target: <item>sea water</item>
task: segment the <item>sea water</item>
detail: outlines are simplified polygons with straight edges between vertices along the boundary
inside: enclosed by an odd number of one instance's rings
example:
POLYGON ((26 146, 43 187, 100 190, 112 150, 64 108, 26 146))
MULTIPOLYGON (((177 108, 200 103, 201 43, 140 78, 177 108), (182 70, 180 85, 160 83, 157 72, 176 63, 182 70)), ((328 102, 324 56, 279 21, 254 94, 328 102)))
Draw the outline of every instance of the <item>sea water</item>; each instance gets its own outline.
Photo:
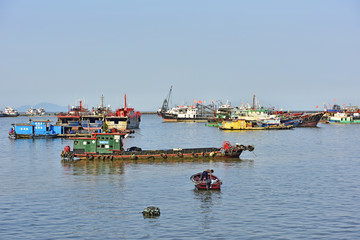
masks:
POLYGON ((240 159, 225 161, 198 160, 177 162, 164 161, 158 162, 131 162, 127 163, 109 162, 73 164, 61 163, 60 153, 66 144, 72 146, 72 141, 65 139, 24 139, 12 140, 8 138, 8 131, 12 123, 23 123, 29 121, 26 117, 0 118, 0 235, 0 239, 360 239, 360 149, 359 145, 360 125, 337 125, 319 124, 317 128, 297 128, 290 130, 268 131, 222 131, 212 127, 206 127, 204 123, 165 123, 157 115, 143 115, 140 127, 133 136, 125 139, 125 148, 136 146, 145 150, 200 147, 218 147, 225 141, 255 146, 254 152, 243 152, 240 159), (214 169, 214 173, 223 183, 221 191, 197 191, 188 177, 209 168, 214 169), (156 218, 144 218, 141 211, 148 206, 160 207, 161 215, 156 218))

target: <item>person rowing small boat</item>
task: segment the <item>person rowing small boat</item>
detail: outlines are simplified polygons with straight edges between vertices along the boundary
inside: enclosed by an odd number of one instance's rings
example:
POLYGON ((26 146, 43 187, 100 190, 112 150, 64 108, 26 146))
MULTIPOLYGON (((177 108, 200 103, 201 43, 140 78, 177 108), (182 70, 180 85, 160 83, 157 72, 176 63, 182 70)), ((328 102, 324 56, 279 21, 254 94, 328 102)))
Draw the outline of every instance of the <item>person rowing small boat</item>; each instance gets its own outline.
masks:
POLYGON ((191 176, 190 179, 195 185, 196 189, 201 190, 220 190, 220 187, 222 183, 220 179, 214 175, 213 174, 214 170, 207 169, 202 172, 203 173, 198 173, 191 176))

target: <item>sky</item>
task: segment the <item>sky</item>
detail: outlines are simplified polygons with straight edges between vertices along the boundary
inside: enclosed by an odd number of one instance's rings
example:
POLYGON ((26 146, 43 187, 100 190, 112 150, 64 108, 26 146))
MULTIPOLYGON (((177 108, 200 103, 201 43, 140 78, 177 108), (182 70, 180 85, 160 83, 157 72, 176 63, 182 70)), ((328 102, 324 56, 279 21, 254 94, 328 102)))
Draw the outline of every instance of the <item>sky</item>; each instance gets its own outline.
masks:
POLYGON ((100 105, 100 97, 104 95, 104 103, 114 108, 123 107, 126 93, 128 105, 140 111, 157 111, 173 85, 171 105, 193 104, 193 100, 230 102, 233 107, 250 102, 254 93, 261 106, 287 110, 323 110, 323 104, 360 105, 360 1, 341 0, 335 1, 310 0, 278 1, 257 0, 253 1, 231 0, 222 1, 208 0, 150 0, 103 0, 99 1, 85 0, 65 0, 59 1, 37 0, 0 0, 0 108, 7 106, 17 107, 47 102, 64 106, 75 105, 81 98, 89 108, 100 105))

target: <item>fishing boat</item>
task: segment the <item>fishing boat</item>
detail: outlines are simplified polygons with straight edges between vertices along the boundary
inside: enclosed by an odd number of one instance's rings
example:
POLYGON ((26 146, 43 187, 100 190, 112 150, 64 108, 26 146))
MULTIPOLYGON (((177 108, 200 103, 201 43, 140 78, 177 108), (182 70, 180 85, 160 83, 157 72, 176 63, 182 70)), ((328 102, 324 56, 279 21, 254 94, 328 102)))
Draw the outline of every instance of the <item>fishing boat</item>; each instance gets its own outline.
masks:
POLYGON ((294 120, 300 120, 299 124, 296 126, 301 127, 316 127, 322 117, 323 117, 324 113, 325 112, 319 112, 317 113, 296 113, 284 114, 280 116, 282 122, 294 120))
POLYGON ((20 123, 12 124, 12 126, 9 132, 9 137, 13 139, 24 138, 54 138, 58 136, 61 132, 61 126, 52 125, 50 120, 29 120, 29 123, 20 123))
POLYGON ((335 113, 334 116, 329 117, 328 123, 346 124, 359 124, 360 122, 360 117, 359 113, 349 114, 350 113, 338 112, 340 113, 335 113))
POLYGON ((89 132, 97 132, 101 131, 103 124, 104 115, 93 113, 95 114, 86 115, 82 116, 81 119, 81 123, 80 123, 83 130, 85 130, 89 132))
POLYGON ((216 176, 212 174, 211 175, 211 182, 210 189, 207 189, 206 182, 206 181, 200 181, 202 173, 198 173, 193 175, 190 178, 191 181, 195 184, 195 188, 198 190, 220 190, 222 183, 220 179, 216 176))
POLYGON ((167 111, 162 113, 161 115, 165 123, 166 122, 207 122, 209 118, 215 117, 214 116, 214 111, 208 106, 203 105, 199 103, 196 103, 196 105, 189 105, 179 106, 172 108, 167 111))
POLYGON ((46 114, 44 113, 46 113, 44 108, 38 108, 38 109, 30 107, 28 111, 25 114, 25 115, 30 116, 41 116, 46 114))
POLYGON ((110 113, 105 116, 105 122, 107 125, 108 129, 114 129, 122 131, 125 130, 134 129, 138 129, 141 121, 141 114, 139 111, 135 111, 134 108, 131 108, 127 107, 127 103, 126 94, 125 95, 125 103, 124 108, 117 109, 114 113, 110 113))
POLYGON ((104 105, 104 97, 102 94, 101 99, 101 103, 97 106, 99 107, 93 107, 91 112, 89 114, 81 116, 81 121, 80 123, 83 130, 89 132, 101 132, 104 122, 105 122, 105 118, 107 115, 112 113, 110 106, 111 105, 105 106, 104 105))
POLYGON ((73 161, 74 159, 91 160, 168 160, 166 159, 181 160, 187 158, 211 158, 215 159, 220 158, 238 158, 244 150, 253 151, 254 147, 250 145, 245 146, 240 144, 231 145, 229 142, 225 141, 221 147, 191 148, 181 149, 181 148, 162 150, 143 150, 138 147, 132 147, 124 150, 123 140, 126 134, 119 132, 113 133, 92 133, 90 137, 85 137, 69 138, 73 140, 73 150, 67 145, 61 153, 61 155, 65 161, 73 161))
POLYGON ((262 123, 258 121, 254 121, 241 119, 228 119, 230 120, 225 120, 219 125, 219 129, 222 130, 282 130, 291 129, 295 127, 292 125, 279 124, 277 125, 272 124, 262 123))
POLYGON ((15 117, 19 116, 19 115, 18 111, 10 107, 5 107, 5 111, 4 112, 7 118, 8 117, 15 117))
POLYGON ((62 133, 67 134, 73 134, 77 132, 81 129, 81 117, 84 115, 89 115, 90 111, 86 108, 83 107, 82 100, 79 100, 79 105, 70 107, 67 113, 62 113, 62 112, 58 114, 56 124, 62 126, 62 133))
POLYGON ((226 103, 228 104, 221 104, 216 110, 215 117, 212 117, 208 118, 206 126, 214 127, 218 127, 222 122, 225 119, 229 119, 231 115, 231 111, 233 108, 230 104, 226 103))
POLYGON ((215 104, 205 105, 202 100, 198 101, 194 100, 195 105, 183 105, 169 108, 170 97, 171 99, 172 85, 169 92, 167 97, 164 101, 162 106, 157 112, 158 115, 163 118, 163 122, 207 122, 209 118, 215 117, 215 104))

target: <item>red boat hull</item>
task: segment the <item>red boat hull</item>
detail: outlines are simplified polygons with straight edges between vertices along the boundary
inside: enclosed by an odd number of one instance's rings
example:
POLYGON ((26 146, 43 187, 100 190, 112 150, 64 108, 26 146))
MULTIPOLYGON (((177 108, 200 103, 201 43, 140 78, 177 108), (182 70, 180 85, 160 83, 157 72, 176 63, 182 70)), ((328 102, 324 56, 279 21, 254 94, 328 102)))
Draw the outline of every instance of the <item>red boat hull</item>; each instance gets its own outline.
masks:
MULTIPOLYGON (((196 189, 201 190, 207 190, 206 181, 200 181, 200 180, 202 173, 198 173, 193 175, 190 177, 190 180, 194 182, 195 186, 196 189)), ((221 186, 222 183, 220 179, 214 175, 211 175, 212 184, 211 185, 209 190, 220 190, 221 186)))
POLYGON ((320 113, 309 114, 301 116, 301 118, 302 122, 297 126, 301 127, 316 127, 318 123, 324 114, 324 112, 318 112, 320 113))

